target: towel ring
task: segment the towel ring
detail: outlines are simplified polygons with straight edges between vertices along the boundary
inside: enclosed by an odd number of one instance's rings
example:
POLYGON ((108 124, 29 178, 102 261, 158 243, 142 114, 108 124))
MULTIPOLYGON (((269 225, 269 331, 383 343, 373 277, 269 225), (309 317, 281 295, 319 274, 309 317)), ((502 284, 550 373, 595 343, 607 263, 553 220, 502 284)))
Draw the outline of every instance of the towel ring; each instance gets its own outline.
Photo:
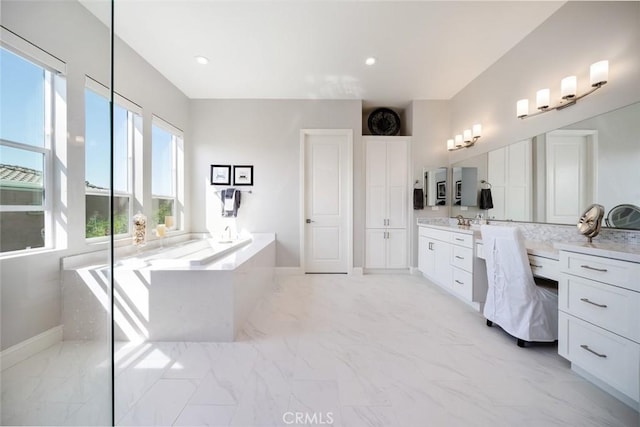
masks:
POLYGON ((485 180, 481 180, 482 185, 483 184, 485 184, 488 186, 489 190, 492 186, 489 182, 485 180))

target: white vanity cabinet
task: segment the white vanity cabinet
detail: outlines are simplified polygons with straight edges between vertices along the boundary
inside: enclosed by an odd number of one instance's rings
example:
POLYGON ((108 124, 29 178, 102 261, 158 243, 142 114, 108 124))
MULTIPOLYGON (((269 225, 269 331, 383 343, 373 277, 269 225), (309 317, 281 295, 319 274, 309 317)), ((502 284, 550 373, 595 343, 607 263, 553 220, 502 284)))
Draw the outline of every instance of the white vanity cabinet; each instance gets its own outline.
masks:
POLYGON ((635 408, 639 409, 640 385, 640 279, 640 263, 563 250, 560 255, 559 306, 559 328, 558 351, 560 355, 571 361, 573 369, 635 408))
POLYGON ((474 237, 472 233, 468 233, 440 228, 425 226, 419 226, 419 242, 418 269, 430 280, 458 297, 478 310, 482 310, 482 304, 486 297, 487 287, 486 270, 483 262, 476 258, 474 252, 474 237))

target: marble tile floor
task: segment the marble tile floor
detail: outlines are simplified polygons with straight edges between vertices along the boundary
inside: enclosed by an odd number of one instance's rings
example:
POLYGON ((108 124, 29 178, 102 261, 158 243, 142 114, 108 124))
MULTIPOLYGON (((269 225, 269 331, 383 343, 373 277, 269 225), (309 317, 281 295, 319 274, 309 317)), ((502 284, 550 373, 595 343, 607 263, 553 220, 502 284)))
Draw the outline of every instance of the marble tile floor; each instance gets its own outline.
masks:
MULTIPOLYGON (((124 426, 275 426, 328 425, 349 427, 370 426, 639 426, 638 413, 572 372, 567 361, 558 356, 555 345, 535 345, 522 349, 499 328, 486 328, 483 316, 423 278, 409 275, 311 275, 279 277, 276 291, 258 305, 236 343, 119 343, 116 347, 116 424, 124 426)), ((2 425, 102 425, 108 419, 108 352, 105 358, 105 343, 64 342, 2 373, 2 425)))

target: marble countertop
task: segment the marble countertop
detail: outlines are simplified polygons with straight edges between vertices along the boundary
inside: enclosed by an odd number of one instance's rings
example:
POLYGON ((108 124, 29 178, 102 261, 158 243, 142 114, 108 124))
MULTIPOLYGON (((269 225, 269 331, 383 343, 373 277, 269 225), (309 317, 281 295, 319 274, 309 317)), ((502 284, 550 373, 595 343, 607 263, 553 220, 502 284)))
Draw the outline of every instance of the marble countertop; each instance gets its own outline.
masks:
POLYGON ((553 245, 559 250, 563 250, 597 256, 633 262, 640 263, 640 245, 632 245, 614 242, 597 242, 589 243, 585 241, 583 242, 557 242, 553 245))

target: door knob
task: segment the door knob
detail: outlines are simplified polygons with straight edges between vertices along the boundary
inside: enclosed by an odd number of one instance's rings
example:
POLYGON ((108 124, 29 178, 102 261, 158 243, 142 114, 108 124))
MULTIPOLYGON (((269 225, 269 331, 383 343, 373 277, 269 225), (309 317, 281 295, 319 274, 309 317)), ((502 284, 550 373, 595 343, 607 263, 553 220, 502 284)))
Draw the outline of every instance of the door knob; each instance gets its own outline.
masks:
POLYGON ((313 222, 316 222, 311 220, 312 219, 306 219, 306 223, 309 224, 313 222))

